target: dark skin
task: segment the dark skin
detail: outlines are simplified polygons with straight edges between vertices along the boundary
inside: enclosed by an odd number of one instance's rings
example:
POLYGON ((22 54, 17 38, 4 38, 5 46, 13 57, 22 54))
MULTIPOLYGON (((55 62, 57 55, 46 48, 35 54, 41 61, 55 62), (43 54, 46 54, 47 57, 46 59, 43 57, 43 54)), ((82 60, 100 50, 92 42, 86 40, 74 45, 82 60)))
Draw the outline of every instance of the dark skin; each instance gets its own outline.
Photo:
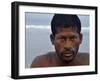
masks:
POLYGON ((57 28, 56 34, 54 35, 51 34, 50 37, 51 41, 55 48, 55 52, 50 52, 46 54, 36 57, 34 61, 32 62, 31 67, 48 67, 63 66, 69 66, 84 65, 89 65, 89 54, 87 53, 80 53, 78 52, 80 44, 82 43, 82 34, 77 32, 77 28, 76 30, 77 27, 73 27, 69 26, 71 27, 63 27, 57 28))
POLYGON ((51 35, 50 37, 51 41, 55 48, 55 50, 57 54, 57 57, 59 58, 57 58, 60 64, 64 64, 65 65, 69 63, 72 63, 76 56, 78 52, 80 44, 82 43, 82 34, 80 33, 81 34, 78 33, 76 28, 75 27, 71 27, 71 26, 66 28, 64 27, 57 28, 55 36, 51 35))

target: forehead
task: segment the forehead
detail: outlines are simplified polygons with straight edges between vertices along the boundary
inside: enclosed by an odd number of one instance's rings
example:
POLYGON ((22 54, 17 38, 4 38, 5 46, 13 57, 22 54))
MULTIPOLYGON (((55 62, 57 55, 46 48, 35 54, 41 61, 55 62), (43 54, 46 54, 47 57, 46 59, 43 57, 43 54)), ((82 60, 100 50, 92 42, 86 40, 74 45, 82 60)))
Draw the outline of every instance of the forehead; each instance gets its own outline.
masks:
POLYGON ((77 29, 76 27, 60 27, 56 29, 57 34, 78 34, 77 29))

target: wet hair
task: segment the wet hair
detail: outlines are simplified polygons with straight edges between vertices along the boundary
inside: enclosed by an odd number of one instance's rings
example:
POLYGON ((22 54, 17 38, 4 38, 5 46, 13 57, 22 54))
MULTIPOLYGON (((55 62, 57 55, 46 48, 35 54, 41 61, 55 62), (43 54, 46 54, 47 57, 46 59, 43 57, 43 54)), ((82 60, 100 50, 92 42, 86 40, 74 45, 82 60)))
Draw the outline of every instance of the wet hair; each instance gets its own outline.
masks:
POLYGON ((57 31, 56 32, 57 28, 65 27, 63 28, 73 27, 74 29, 74 26, 79 34, 80 34, 81 30, 81 24, 80 20, 77 15, 65 14, 55 14, 52 19, 51 24, 51 30, 53 35, 54 35, 58 32, 57 31))

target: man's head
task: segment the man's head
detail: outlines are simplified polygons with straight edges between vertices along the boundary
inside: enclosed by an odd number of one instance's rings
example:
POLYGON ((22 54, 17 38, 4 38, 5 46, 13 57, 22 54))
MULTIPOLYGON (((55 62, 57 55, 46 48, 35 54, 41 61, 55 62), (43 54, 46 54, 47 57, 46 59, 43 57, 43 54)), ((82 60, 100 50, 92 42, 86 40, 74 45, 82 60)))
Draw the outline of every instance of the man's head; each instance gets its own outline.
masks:
POLYGON ((55 46, 55 49, 58 56, 62 61, 69 62, 73 60, 77 54, 79 47, 80 43, 81 45, 82 39, 81 28, 81 24, 80 20, 77 15, 61 14, 55 14, 51 22, 51 26, 52 34, 50 36, 52 44, 55 46))

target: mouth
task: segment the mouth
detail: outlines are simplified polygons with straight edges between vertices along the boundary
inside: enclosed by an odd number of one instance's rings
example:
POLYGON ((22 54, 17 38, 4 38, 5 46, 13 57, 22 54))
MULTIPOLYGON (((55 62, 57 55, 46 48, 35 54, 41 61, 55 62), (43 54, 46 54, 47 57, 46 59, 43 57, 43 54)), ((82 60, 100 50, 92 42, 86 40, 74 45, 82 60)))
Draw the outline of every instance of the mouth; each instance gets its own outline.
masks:
POLYGON ((62 54, 64 55, 62 56, 69 57, 73 56, 73 53, 71 52, 67 52, 62 54))

